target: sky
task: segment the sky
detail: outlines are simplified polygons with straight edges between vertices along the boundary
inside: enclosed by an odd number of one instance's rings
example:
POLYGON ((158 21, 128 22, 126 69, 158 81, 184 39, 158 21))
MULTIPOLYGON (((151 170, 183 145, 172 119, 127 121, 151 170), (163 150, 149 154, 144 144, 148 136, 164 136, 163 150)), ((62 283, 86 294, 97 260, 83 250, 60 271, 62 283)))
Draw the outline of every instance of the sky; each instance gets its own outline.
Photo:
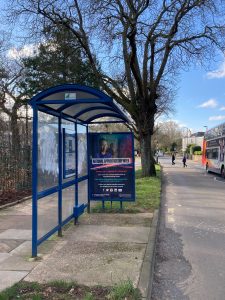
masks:
POLYGON ((183 72, 180 77, 180 81, 178 83, 178 89, 175 101, 175 107, 176 113, 169 118, 178 123, 180 127, 188 128, 193 133, 199 131, 205 131, 218 125, 225 122, 225 57, 221 57, 219 62, 211 64, 211 71, 207 71, 200 67, 197 69, 192 68, 187 72, 183 72))
MULTIPOLYGON (((216 56, 216 63, 210 63, 211 67, 211 72, 207 71, 199 66, 195 68, 191 68, 188 72, 182 72, 179 78, 178 85, 178 89, 174 104, 176 112, 168 118, 178 123, 179 127, 184 128, 184 130, 189 130, 193 133, 199 131, 206 131, 206 126, 209 129, 214 127, 224 122, 225 122, 225 56, 218 55, 220 56, 216 56)), ((34 45, 27 45, 23 50, 26 54, 30 51, 32 53, 34 45)), ((19 54, 15 49, 11 49, 10 57, 16 56, 19 54)), ((0 11, 5 5, 6 1, 0 1, 0 11)), ((169 120, 164 118, 163 118, 163 120, 169 120)))
MULTIPOLYGON (((198 67, 192 68, 187 72, 183 71, 179 77, 177 85, 178 90, 177 91, 174 103, 175 113, 167 118, 160 118, 160 122, 163 121, 171 120, 177 123, 180 128, 183 128, 184 132, 194 133, 200 131, 205 131, 218 125, 225 122, 225 56, 220 55, 216 62, 211 62, 209 63, 211 71, 208 71, 199 65, 198 67)), ((9 57, 14 58, 25 55, 31 55, 35 47, 34 44, 25 45, 19 52, 16 48, 12 48, 8 53, 9 57)))
MULTIPOLYGON (((225 122, 225 56, 220 56, 216 63, 212 62, 210 63, 211 67, 211 71, 208 71, 202 67, 191 68, 187 73, 183 71, 179 77, 179 80, 177 85, 178 89, 176 95, 174 103, 175 113, 167 118, 160 118, 160 121, 164 121, 171 120, 177 123, 180 128, 183 128, 184 132, 194 133, 200 131, 205 131, 218 125, 225 122)), ((15 58, 19 56, 27 55, 31 55, 35 47, 32 43, 24 47, 19 51, 15 48, 11 49, 8 54, 11 58, 15 58)))

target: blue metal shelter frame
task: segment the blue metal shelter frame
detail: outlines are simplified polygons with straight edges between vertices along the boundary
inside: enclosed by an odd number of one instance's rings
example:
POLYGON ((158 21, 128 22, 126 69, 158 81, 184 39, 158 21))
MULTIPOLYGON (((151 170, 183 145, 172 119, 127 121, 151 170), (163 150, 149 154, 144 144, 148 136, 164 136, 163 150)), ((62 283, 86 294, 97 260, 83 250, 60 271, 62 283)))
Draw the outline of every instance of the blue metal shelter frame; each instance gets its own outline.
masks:
POLYGON ((37 257, 37 249, 39 245, 53 234, 58 231, 58 235, 62 236, 62 226, 69 222, 73 217, 75 222, 88 206, 88 198, 86 203, 79 203, 79 185, 88 181, 88 167, 86 174, 79 176, 78 171, 78 127, 82 125, 85 130, 86 138, 88 138, 88 124, 113 123, 128 123, 129 120, 125 112, 117 105, 113 99, 104 93, 96 89, 85 86, 73 84, 67 84, 50 88, 36 95, 29 101, 33 109, 33 125, 32 178, 32 256, 37 257), (41 133, 39 126, 39 115, 40 113, 53 118, 58 121, 51 125, 57 132, 57 177, 57 181, 52 186, 45 188, 39 188, 38 184, 40 179, 39 170, 39 137, 41 133), (39 236, 38 231, 39 220, 38 209, 40 199, 45 199, 53 195, 57 195, 57 224, 39 236), (65 181, 64 171, 64 160, 65 128, 63 124, 64 121, 72 124, 75 136, 75 170, 74 174, 65 181), (65 219, 62 214, 63 202, 63 193, 66 189, 74 187, 74 200, 73 211, 65 219), (107 121, 96 120, 103 117, 107 117, 107 121))

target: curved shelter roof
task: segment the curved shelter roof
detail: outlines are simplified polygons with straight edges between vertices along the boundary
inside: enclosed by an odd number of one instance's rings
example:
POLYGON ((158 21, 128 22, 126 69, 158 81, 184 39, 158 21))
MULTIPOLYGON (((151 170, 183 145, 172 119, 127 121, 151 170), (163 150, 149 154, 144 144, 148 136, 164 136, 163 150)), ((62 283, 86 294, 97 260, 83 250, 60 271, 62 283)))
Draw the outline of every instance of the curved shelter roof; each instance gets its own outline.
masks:
POLYGON ((86 86, 74 84, 66 84, 53 87, 43 91, 35 96, 30 100, 30 104, 32 107, 36 107, 40 110, 47 113, 71 119, 75 119, 81 122, 86 124, 95 123, 96 120, 100 118, 107 117, 107 122, 129 122, 129 120, 125 113, 116 103, 113 99, 104 93, 96 89, 86 86))

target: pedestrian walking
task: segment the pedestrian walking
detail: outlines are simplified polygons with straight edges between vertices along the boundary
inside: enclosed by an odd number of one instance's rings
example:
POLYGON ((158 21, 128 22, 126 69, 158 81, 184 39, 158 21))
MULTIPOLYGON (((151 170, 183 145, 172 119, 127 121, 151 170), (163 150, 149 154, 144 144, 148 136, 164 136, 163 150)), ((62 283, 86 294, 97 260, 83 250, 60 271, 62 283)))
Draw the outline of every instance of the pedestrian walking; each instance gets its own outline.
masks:
POLYGON ((175 154, 173 152, 172 157, 172 165, 175 165, 175 154))
POLYGON ((183 167, 187 167, 186 160, 186 156, 184 154, 182 161, 183 163, 183 167))

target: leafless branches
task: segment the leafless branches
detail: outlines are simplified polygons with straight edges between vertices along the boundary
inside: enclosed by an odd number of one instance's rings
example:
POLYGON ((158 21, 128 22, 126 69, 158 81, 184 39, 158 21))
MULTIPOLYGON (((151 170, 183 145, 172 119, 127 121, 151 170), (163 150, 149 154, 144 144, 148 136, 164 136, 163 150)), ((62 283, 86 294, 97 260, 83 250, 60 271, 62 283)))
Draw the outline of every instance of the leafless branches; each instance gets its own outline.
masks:
POLYGON ((182 66, 190 65, 195 59, 203 61, 205 57, 212 56, 216 48, 224 52, 225 46, 224 34, 225 30, 224 14, 225 10, 225 2, 220 0, 121 0, 63 0, 14 0, 14 15, 21 16, 28 22, 41 29, 46 22, 52 26, 63 26, 71 32, 79 43, 90 63, 92 68, 99 80, 103 89, 120 103, 128 110, 135 122, 141 138, 153 134, 155 116, 166 111, 171 108, 171 97, 166 98, 175 82, 175 77, 182 66), (97 67, 101 60, 101 70, 97 67), (105 57, 109 63, 105 64, 105 57))

